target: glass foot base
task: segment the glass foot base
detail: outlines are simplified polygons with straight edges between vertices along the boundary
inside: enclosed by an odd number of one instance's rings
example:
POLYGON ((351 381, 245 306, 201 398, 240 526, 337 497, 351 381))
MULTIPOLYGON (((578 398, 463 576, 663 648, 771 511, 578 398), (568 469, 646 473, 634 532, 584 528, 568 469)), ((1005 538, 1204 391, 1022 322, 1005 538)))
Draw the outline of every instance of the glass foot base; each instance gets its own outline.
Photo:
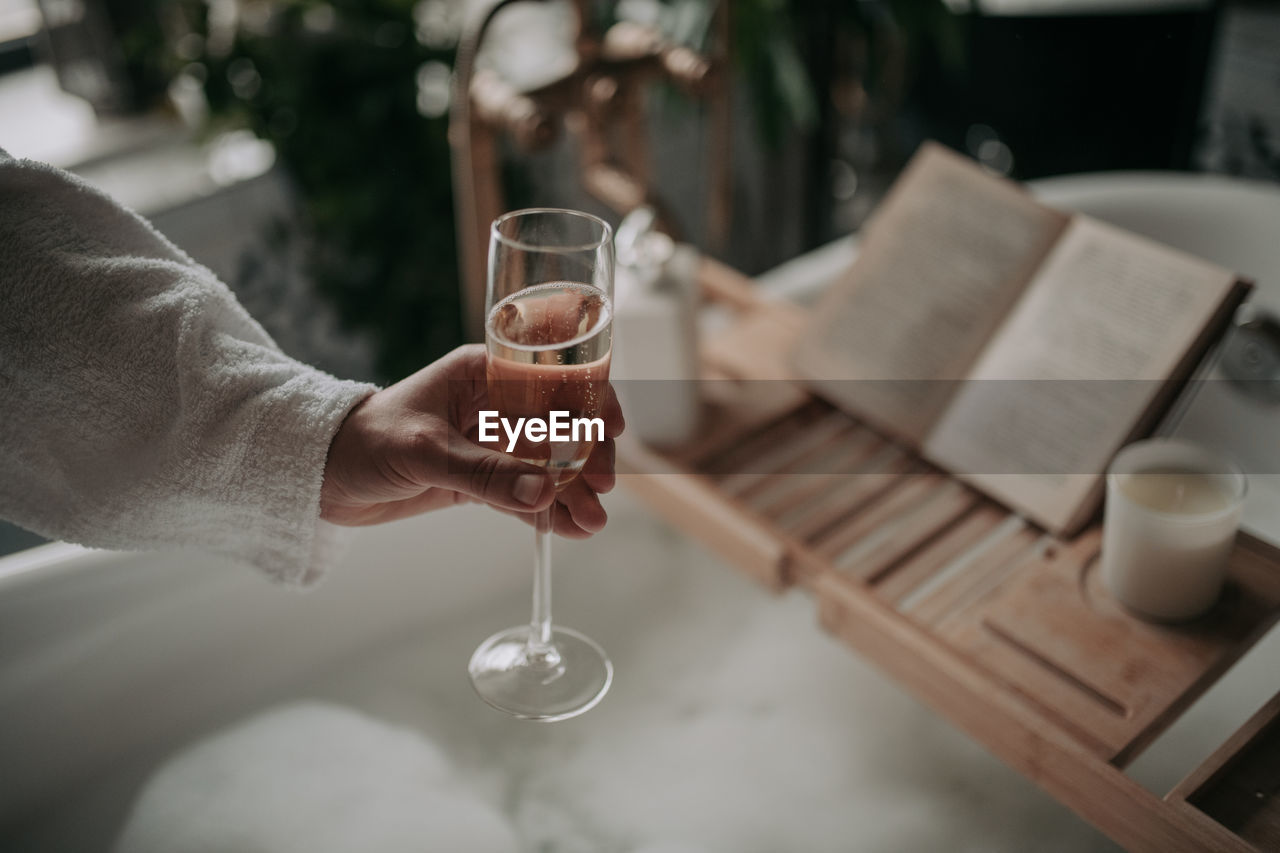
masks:
POLYGON ((559 627, 553 628, 550 648, 530 651, 528 644, 530 626, 519 626, 494 634, 478 647, 470 661, 469 672, 473 686, 482 699, 493 707, 519 718, 550 722, 574 717, 594 707, 605 695, 612 681, 612 665, 601 648, 589 638, 573 630, 559 627))

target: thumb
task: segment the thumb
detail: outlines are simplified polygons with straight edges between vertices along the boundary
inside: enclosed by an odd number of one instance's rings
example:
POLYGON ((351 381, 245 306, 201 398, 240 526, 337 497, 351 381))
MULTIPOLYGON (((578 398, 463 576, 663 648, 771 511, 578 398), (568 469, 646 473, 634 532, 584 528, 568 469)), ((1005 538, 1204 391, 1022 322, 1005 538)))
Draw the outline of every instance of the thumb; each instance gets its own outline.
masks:
POLYGON ((456 433, 450 440, 442 485, 497 507, 520 512, 534 512, 546 508, 555 498, 555 485, 544 469, 518 460, 501 452, 483 447, 456 433))

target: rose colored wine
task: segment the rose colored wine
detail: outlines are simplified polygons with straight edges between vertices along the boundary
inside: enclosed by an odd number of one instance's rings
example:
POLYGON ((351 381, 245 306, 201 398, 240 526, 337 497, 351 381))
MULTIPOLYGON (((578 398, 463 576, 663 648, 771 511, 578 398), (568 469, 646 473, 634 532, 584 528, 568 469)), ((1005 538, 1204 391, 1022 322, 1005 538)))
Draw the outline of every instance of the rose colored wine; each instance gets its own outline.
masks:
MULTIPOLYGON (((607 390, 611 342, 611 307, 607 295, 591 285, 561 281, 532 286, 511 295, 494 306, 486 323, 488 396, 500 416, 513 423, 518 418, 547 418, 551 411, 566 411, 570 418, 599 418, 607 390)), ((512 454, 531 463, 547 466, 561 488, 575 477, 594 447, 594 433, 583 429, 578 441, 532 442, 522 435, 512 454)))

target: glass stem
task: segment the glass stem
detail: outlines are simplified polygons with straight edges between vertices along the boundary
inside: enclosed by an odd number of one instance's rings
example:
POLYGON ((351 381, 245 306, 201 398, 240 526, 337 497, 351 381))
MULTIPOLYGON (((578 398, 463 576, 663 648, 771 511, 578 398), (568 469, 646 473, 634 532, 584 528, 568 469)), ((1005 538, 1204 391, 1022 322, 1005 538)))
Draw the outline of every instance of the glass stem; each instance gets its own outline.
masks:
POLYGON ((531 661, 553 666, 559 663, 559 656, 552 644, 551 593, 551 547, 554 506, 554 501, 549 507, 535 514, 535 566, 533 585, 531 627, 527 649, 531 661))

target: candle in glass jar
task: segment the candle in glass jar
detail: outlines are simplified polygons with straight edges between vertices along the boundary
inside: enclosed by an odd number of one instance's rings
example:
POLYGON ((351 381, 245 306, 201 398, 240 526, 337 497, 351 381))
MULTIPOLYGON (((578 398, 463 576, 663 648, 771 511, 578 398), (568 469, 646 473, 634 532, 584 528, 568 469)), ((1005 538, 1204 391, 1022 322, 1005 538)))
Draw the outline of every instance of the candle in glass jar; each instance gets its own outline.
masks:
POLYGON ((1219 596, 1236 534, 1245 493, 1245 477, 1236 465, 1209 450, 1183 441, 1153 440, 1131 445, 1118 454, 1108 473, 1102 552, 1102 571, 1105 584, 1116 599, 1143 616, 1169 622, 1194 618, 1210 608, 1219 596))

